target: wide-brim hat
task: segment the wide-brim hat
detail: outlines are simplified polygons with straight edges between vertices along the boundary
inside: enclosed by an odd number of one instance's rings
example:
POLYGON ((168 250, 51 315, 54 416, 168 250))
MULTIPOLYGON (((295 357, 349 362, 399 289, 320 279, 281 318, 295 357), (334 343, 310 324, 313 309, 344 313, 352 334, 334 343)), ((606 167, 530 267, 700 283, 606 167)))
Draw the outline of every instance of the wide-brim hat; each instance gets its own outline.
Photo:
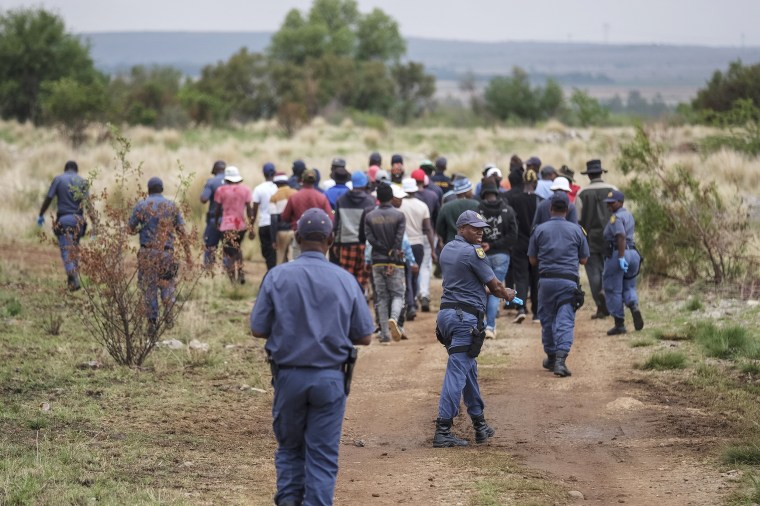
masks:
POLYGON ((242 181, 244 177, 241 176, 238 168, 234 166, 226 166, 224 174, 224 178, 225 180, 233 183, 237 183, 242 181))
POLYGON ((583 175, 591 175, 604 173, 609 172, 603 168, 600 160, 596 159, 594 160, 589 160, 586 164, 586 170, 580 173, 583 175))

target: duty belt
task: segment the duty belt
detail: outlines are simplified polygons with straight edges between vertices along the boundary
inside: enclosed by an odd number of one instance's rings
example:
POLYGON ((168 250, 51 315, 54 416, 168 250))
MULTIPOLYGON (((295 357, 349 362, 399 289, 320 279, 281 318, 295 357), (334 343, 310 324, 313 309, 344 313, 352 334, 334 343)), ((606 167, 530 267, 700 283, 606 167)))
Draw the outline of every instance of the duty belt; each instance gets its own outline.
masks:
POLYGON ((563 273, 549 272, 542 272, 538 274, 540 278, 549 279, 563 279, 575 282, 577 285, 579 282, 579 277, 576 275, 563 273))
POLYGON ((477 308, 468 304, 462 303, 441 303, 439 307, 441 309, 451 309, 460 310, 467 313, 472 315, 481 320, 485 317, 485 312, 481 311, 477 308))
POLYGON ((277 365, 277 368, 281 370, 298 369, 302 369, 325 370, 343 370, 343 364, 338 365, 328 366, 323 367, 321 366, 308 366, 286 365, 277 365))

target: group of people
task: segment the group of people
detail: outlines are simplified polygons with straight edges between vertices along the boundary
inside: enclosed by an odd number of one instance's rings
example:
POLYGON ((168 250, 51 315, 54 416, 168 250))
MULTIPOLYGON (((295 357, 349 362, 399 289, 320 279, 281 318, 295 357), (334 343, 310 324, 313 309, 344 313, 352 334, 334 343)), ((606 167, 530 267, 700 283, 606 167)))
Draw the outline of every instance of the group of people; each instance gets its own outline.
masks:
MULTIPOLYGON (((330 504, 337 474, 337 458, 343 414, 356 356, 354 345, 368 345, 375 333, 383 343, 405 339, 404 323, 415 318, 417 311, 431 311, 430 284, 434 263, 440 271, 443 291, 436 322, 436 335, 448 353, 433 439, 434 448, 468 445, 451 430, 462 399, 472 420, 476 444, 485 442, 496 433, 486 421, 478 382, 477 359, 485 339, 494 337, 501 300, 516 311, 515 325, 526 319, 528 299, 534 319, 540 323, 545 359, 542 366, 560 377, 571 376, 566 362, 574 337, 575 312, 582 303, 578 265, 585 265, 596 310, 592 318, 613 316, 615 323, 607 335, 626 333, 624 309, 629 307, 636 331, 644 327, 635 287, 641 259, 634 243, 634 218, 624 207, 624 194, 601 179, 606 171, 599 160, 589 160, 583 173, 591 179, 584 189, 575 184, 573 171, 565 166, 558 171, 532 156, 524 163, 514 155, 505 181, 499 168, 488 163, 476 188, 465 175, 446 175, 447 159, 425 160, 407 176, 401 154, 392 156, 390 172, 384 171, 380 154, 372 153, 368 169, 349 172, 343 158, 333 158, 328 181, 320 187, 319 171, 296 159, 289 177, 269 162, 262 167, 264 182, 252 189, 244 185, 240 170, 221 161, 215 162, 200 199, 209 204, 204 239, 204 264, 214 266, 217 246, 222 243, 224 268, 233 283, 246 282, 240 245, 246 236, 259 239, 267 267, 249 322, 253 336, 265 338, 275 392, 273 414, 276 439, 277 504, 330 504), (365 298, 371 291, 375 304, 375 324, 365 298)), ((140 283, 146 293, 149 320, 156 322, 159 292, 164 301, 171 300, 176 266, 171 262, 176 238, 187 245, 183 216, 175 203, 163 197, 163 182, 155 176, 148 181, 148 196, 136 204, 129 221, 130 232, 140 235, 139 269, 144 260, 164 267, 154 274, 141 273, 140 283)), ((79 289, 76 261, 70 254, 84 232, 87 188, 74 162, 67 162, 64 174, 55 178, 41 209, 38 224, 54 198, 59 198, 55 225, 70 289, 79 289)))

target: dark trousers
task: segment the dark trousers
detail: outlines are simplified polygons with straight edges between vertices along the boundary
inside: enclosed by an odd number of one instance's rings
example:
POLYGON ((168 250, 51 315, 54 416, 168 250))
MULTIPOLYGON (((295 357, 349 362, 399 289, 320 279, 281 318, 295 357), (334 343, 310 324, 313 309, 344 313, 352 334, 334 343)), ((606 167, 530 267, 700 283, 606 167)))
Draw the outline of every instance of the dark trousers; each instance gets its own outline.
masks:
MULTIPOLYGON (((405 267, 406 277, 406 282, 405 303, 407 310, 411 310, 411 312, 416 312, 416 299, 419 292, 418 274, 413 273, 411 269, 407 266, 405 267)), ((423 245, 413 245, 411 246, 415 262, 419 266, 422 262, 424 254, 424 249, 423 245)))
POLYGON ((526 296, 529 296, 531 303, 531 311, 534 316, 538 314, 538 271, 530 265, 527 253, 527 249, 516 248, 511 258, 511 264, 516 290, 519 298, 527 301, 526 296))
POLYGON ((269 270, 276 266, 277 262, 276 251, 273 247, 271 235, 271 226, 259 226, 258 231, 259 239, 261 247, 261 253, 265 260, 267 266, 267 270, 269 270))
POLYGON ((606 307, 602 276, 604 267, 604 259, 602 253, 591 253, 585 266, 585 270, 588 278, 591 293, 594 301, 598 309, 606 307))

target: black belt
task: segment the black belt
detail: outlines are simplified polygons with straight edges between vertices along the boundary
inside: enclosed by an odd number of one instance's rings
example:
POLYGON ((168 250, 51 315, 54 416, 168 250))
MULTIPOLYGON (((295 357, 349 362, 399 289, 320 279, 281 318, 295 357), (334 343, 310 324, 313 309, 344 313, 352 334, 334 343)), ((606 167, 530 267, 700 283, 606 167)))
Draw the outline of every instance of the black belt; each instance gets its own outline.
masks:
MULTIPOLYGON (((154 248, 156 247, 141 244, 140 247, 141 248, 145 249, 160 250, 160 248, 154 248)), ((164 246, 163 249, 165 251, 173 251, 173 247, 169 246, 164 246)))
POLYGON ((441 303, 439 307, 441 309, 451 309, 460 310, 481 319, 485 316, 485 311, 481 311, 477 308, 473 306, 467 304, 461 303, 441 303))
POLYGON ((282 370, 295 369, 303 369, 326 370, 343 370, 343 363, 338 365, 322 367, 318 366, 307 366, 285 365, 277 365, 278 369, 282 370))
POLYGON ((577 285, 579 282, 579 278, 577 275, 561 273, 549 272, 542 272, 538 274, 540 278, 549 279, 563 279, 575 282, 577 285))

